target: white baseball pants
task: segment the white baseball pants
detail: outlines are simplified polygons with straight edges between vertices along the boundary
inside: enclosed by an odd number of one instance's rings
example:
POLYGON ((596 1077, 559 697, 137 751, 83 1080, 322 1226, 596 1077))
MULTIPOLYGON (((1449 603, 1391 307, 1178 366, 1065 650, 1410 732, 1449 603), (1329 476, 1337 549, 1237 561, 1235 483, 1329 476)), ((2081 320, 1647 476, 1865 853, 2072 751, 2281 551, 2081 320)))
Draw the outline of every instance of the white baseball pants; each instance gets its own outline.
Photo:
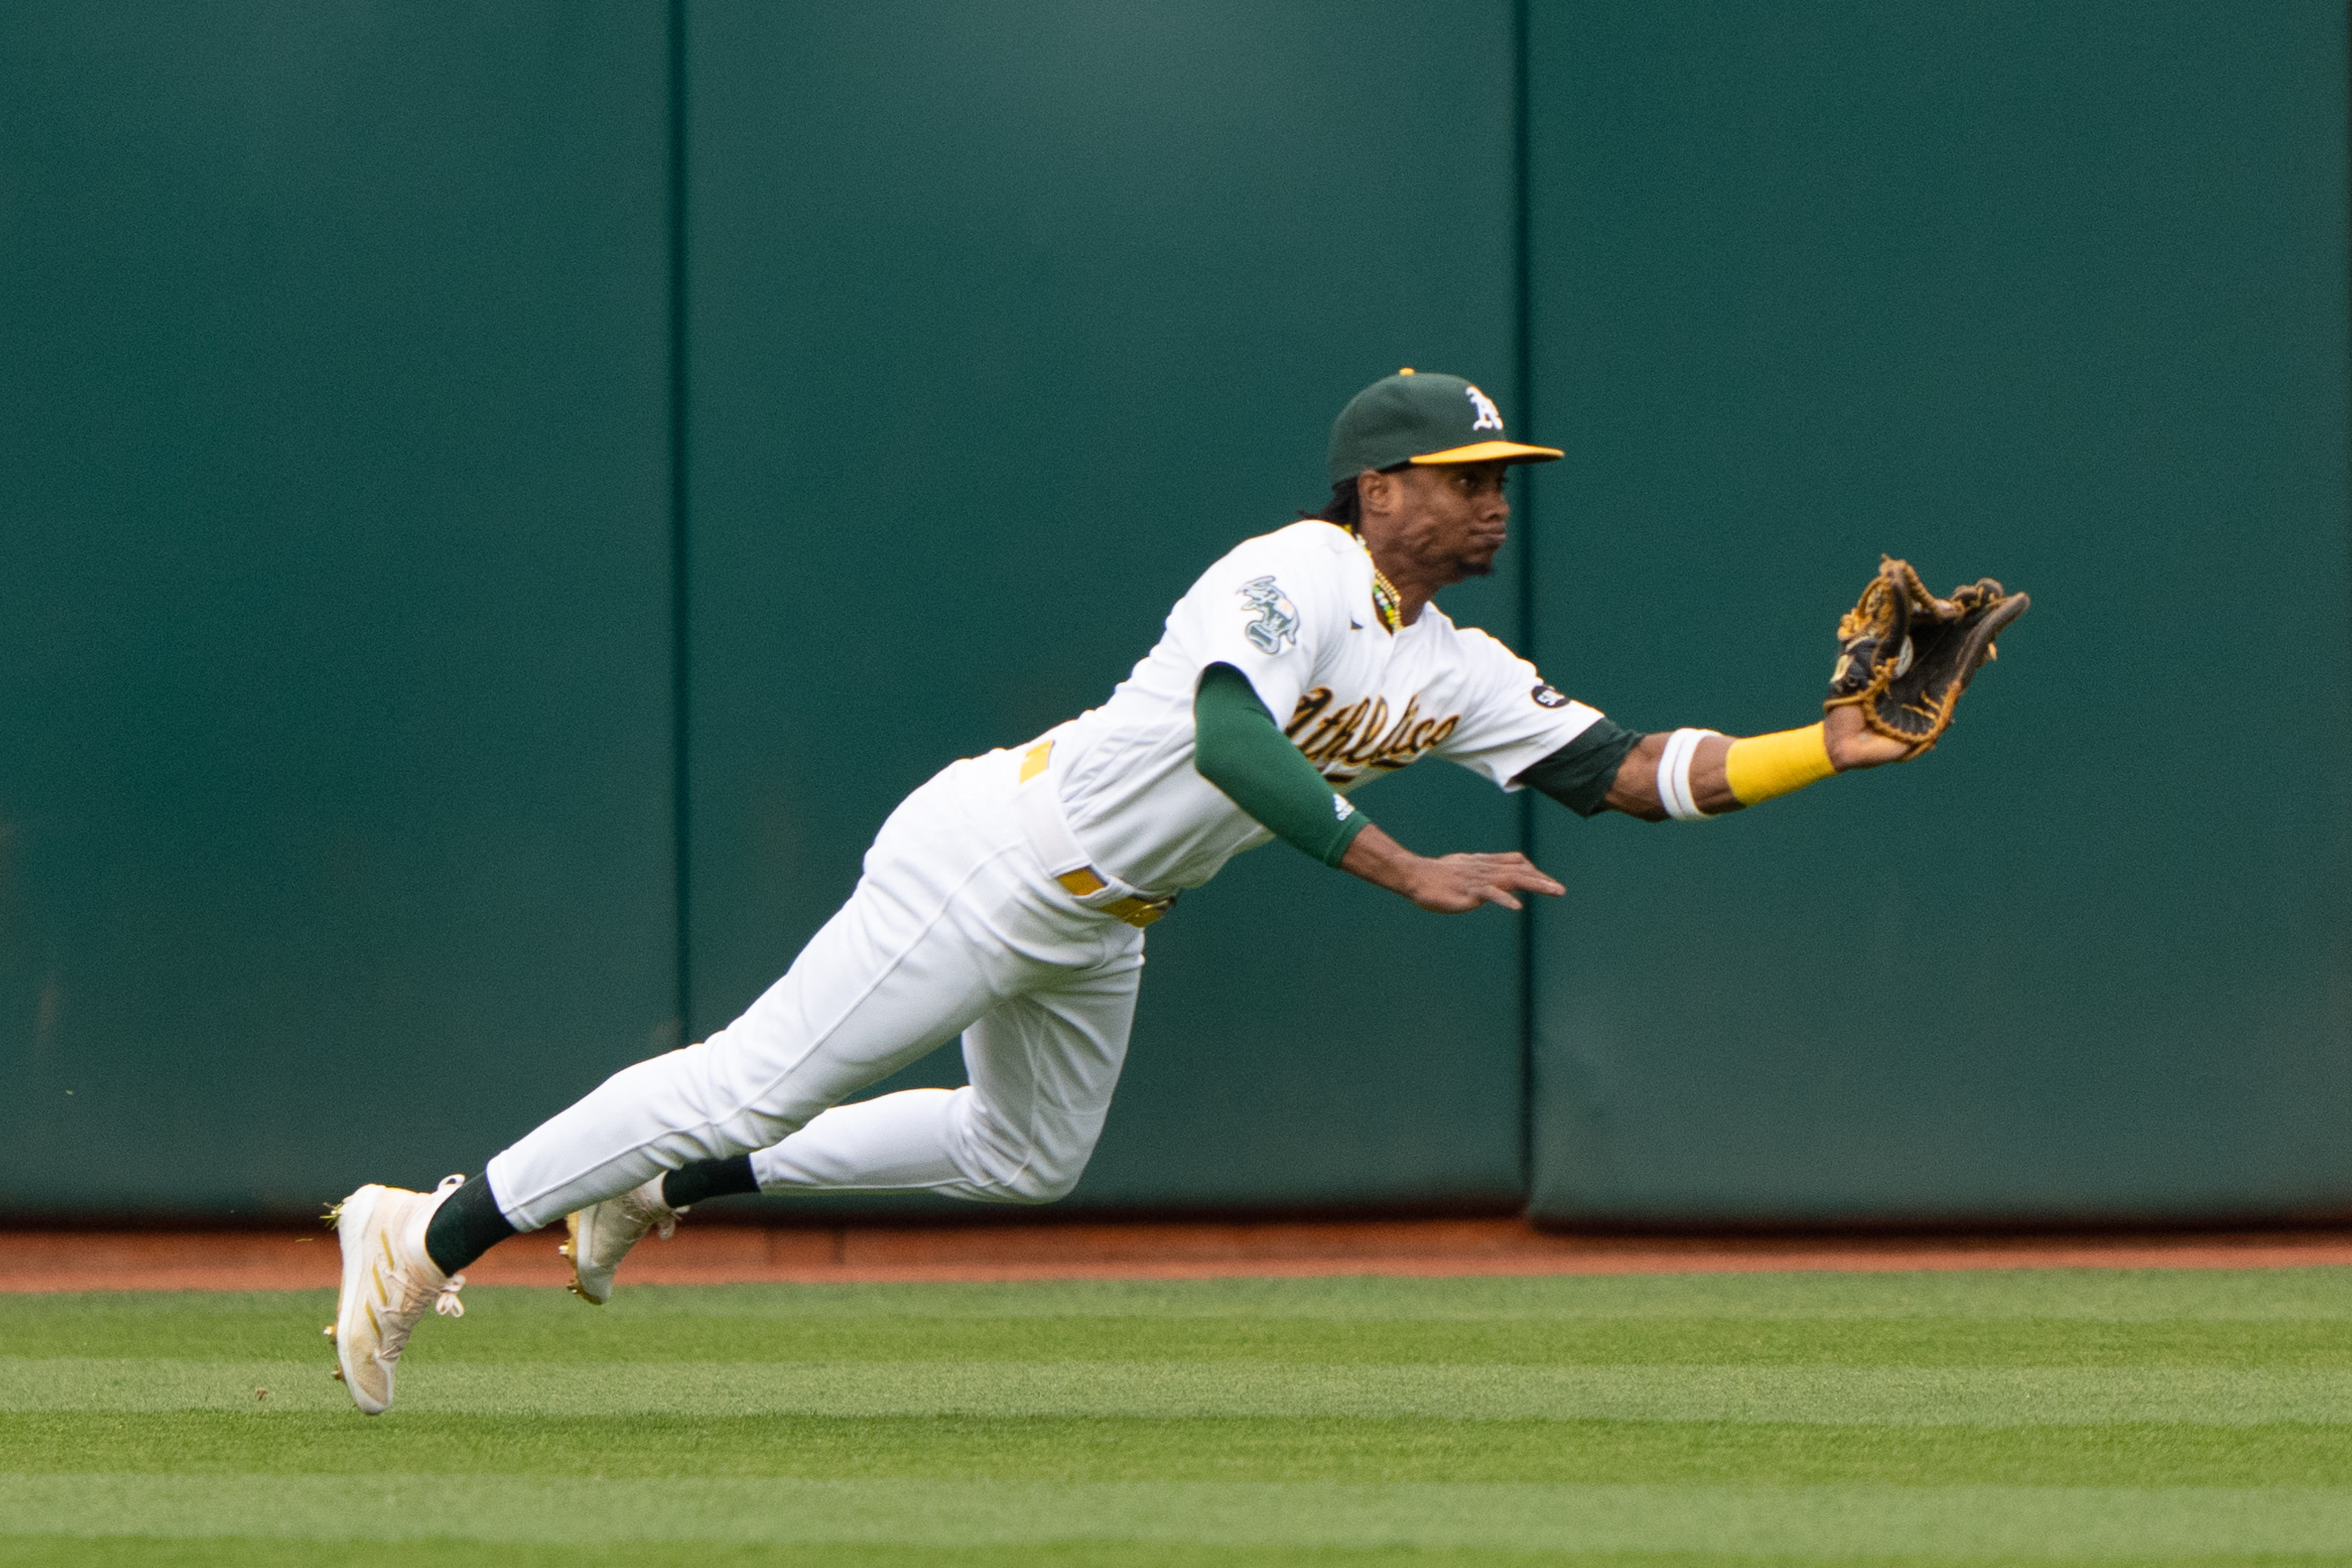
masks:
POLYGON ((1019 755, 1003 751, 952 764, 904 801, 877 835, 852 897, 742 1016, 705 1041, 627 1068, 488 1162, 488 1184, 509 1223, 530 1231, 690 1162, 754 1152, 753 1169, 764 1190, 922 1190, 980 1201, 1041 1203, 1064 1195, 1079 1178, 1099 1133, 1126 1050, 1143 959, 1143 932, 1083 904, 1054 881, 1013 809, 1019 755), (964 1089, 907 1090, 845 1107, 835 1103, 961 1034, 970 1080, 964 1089))

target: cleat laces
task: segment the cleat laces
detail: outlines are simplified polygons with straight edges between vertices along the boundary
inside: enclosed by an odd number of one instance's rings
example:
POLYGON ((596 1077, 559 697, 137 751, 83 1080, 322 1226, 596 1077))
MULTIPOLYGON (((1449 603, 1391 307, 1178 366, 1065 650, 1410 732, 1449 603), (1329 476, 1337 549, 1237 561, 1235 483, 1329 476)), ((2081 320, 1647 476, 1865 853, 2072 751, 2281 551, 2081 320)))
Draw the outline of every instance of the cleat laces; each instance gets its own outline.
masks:
POLYGON ((428 1286, 405 1270, 394 1276, 393 1283, 399 1296, 382 1319, 382 1333, 377 1354, 385 1363, 397 1361, 429 1301, 436 1314, 455 1319, 464 1316, 466 1309, 458 1295, 466 1281, 463 1274, 449 1276, 439 1288, 428 1286))
POLYGON ((677 1227, 679 1210, 670 1208, 667 1205, 642 1197, 638 1190, 633 1190, 614 1200, 620 1218, 626 1227, 621 1239, 623 1251, 651 1231, 666 1241, 673 1237, 677 1227))
POLYGON ((624 1194, 618 1201, 624 1217, 635 1226, 635 1240, 650 1228, 664 1241, 672 1238, 677 1227, 677 1216, 682 1211, 670 1208, 665 1204, 648 1200, 638 1195, 641 1189, 624 1194))
MULTIPOLYGON (((381 1336, 376 1355, 385 1363, 396 1363, 428 1302, 438 1316, 462 1319, 467 1310, 458 1294, 467 1281, 462 1272, 446 1277, 439 1287, 427 1286, 415 1269, 394 1268, 390 1283, 397 1297, 381 1321, 381 1336)), ((452 1174, 437 1184, 436 1195, 462 1184, 463 1174, 452 1174)))

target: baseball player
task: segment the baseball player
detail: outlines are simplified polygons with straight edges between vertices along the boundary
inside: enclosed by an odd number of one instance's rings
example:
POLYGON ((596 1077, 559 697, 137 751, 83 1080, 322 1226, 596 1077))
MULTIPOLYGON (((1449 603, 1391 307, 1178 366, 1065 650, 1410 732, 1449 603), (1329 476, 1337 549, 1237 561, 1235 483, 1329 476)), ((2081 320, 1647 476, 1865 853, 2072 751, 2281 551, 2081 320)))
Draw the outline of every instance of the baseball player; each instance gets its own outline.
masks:
POLYGON ((1318 514, 1241 543, 1206 571, 1171 611, 1161 640, 1103 704, 1024 744, 953 763, 905 799, 878 832, 850 899, 745 1014, 706 1040, 627 1068, 494 1157, 478 1178, 450 1177, 430 1194, 366 1184, 334 1210, 344 1265, 334 1336, 341 1376, 362 1411, 387 1409, 401 1352, 425 1310, 461 1316, 462 1269, 501 1238, 568 1219, 576 1290, 601 1304, 628 1248, 701 1199, 733 1192, 925 1191, 982 1202, 1049 1203, 1076 1183, 1099 1133, 1128 1044, 1149 928, 1239 851, 1276 839, 1442 914, 1564 890, 1517 852, 1418 855, 1372 824, 1351 798, 1361 784, 1432 754, 1473 769, 1507 791, 1533 786, 1575 811, 1688 820, 1736 811, 1844 771, 1904 760, 1931 746, 1994 636, 2026 603, 1988 581, 1937 601, 1900 562, 1889 562, 1840 627, 1842 653, 1823 721, 1738 741, 1695 728, 1643 735, 1562 694, 1493 637, 1455 625, 1430 601, 1441 587, 1487 573, 1507 535, 1506 468, 1562 455, 1508 439, 1496 403, 1463 378, 1403 371, 1364 389, 1335 421, 1329 451, 1332 499, 1318 514), (961 1035, 970 1083, 841 1103, 850 1095, 961 1035))

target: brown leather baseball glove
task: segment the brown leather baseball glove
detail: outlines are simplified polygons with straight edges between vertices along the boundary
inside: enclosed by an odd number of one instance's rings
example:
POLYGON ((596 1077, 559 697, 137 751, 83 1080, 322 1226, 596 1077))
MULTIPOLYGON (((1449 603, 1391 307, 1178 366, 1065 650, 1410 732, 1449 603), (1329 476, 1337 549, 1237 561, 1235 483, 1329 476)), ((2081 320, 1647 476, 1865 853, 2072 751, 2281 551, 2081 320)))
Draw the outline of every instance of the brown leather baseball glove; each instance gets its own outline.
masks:
POLYGON ((1979 667, 1997 657, 1994 637, 2031 606, 2028 595, 2005 593, 2000 582, 1988 578, 1957 589, 1948 601, 1929 595, 1915 570, 1904 560, 1883 556, 1879 572, 1838 626, 1841 650, 1823 709, 1858 705, 1867 728, 1879 735, 1913 745, 1915 756, 1931 748, 1951 723, 1957 703, 1979 667))

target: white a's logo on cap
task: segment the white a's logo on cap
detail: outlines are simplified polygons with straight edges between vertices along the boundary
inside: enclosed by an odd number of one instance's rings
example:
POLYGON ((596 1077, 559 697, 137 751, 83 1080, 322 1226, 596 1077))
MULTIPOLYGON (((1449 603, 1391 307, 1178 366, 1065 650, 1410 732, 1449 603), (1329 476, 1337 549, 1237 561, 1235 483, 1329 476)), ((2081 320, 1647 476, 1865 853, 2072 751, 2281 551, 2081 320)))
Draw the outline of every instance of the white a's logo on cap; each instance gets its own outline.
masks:
POLYGON ((1504 423, 1496 405, 1474 384, 1467 387, 1467 395, 1476 414, 1471 430, 1490 429, 1499 433, 1504 430, 1504 423))

